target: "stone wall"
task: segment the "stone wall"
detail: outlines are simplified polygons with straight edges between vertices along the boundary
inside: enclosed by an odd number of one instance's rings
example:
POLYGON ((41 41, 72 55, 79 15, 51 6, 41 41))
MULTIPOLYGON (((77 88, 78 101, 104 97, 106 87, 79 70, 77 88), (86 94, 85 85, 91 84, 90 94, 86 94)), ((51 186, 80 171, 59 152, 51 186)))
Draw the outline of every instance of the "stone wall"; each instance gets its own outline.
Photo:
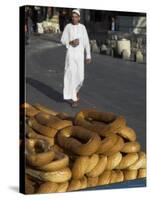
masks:
POLYGON ((146 62, 146 35, 144 34, 139 34, 122 32, 118 31, 116 32, 108 31, 107 34, 105 32, 105 39, 102 40, 101 38, 94 40, 92 38, 91 43, 91 48, 93 52, 104 54, 116 57, 122 57, 129 60, 133 61, 146 62), (126 51, 125 54, 123 55, 120 56, 118 53, 117 48, 117 41, 122 39, 126 39, 130 41, 131 45, 131 56, 130 54, 128 58, 126 55, 126 51), (140 59, 137 58, 140 57, 140 59), (142 56, 142 60, 141 58, 142 56), (125 55, 125 58, 124 56, 125 55))

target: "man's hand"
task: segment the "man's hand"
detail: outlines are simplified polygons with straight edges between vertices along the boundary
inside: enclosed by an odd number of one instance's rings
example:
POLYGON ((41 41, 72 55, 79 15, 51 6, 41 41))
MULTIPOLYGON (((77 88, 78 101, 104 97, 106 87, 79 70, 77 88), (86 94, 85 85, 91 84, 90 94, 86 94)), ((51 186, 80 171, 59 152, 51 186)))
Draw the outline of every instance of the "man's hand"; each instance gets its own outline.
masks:
POLYGON ((73 47, 75 47, 79 45, 79 39, 76 39, 69 42, 69 44, 73 47))
POLYGON ((75 39, 74 42, 74 43, 76 46, 79 45, 79 39, 75 39))
POLYGON ((86 60, 86 64, 90 64, 91 63, 91 59, 89 58, 87 59, 86 60))

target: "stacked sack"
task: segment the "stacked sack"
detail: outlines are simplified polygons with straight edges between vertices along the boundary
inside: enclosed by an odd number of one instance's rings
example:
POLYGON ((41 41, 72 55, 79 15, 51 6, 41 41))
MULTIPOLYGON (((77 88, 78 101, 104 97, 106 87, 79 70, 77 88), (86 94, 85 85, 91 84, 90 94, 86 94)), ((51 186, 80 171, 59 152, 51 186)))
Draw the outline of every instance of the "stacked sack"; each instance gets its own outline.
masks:
POLYGON ((125 118, 122 116, 117 116, 113 113, 104 112, 100 112, 90 109, 86 109, 79 112, 73 117, 71 117, 65 113, 58 113, 38 104, 33 106, 27 103, 26 103, 21 106, 25 109, 26 121, 26 133, 25 146, 26 166, 25 191, 27 194, 38 193, 61 192, 71 191, 83 189, 88 187, 92 187, 130 180, 146 177, 146 157, 145 153, 141 151, 141 147, 139 143, 136 139, 136 134, 133 129, 127 126, 125 118))

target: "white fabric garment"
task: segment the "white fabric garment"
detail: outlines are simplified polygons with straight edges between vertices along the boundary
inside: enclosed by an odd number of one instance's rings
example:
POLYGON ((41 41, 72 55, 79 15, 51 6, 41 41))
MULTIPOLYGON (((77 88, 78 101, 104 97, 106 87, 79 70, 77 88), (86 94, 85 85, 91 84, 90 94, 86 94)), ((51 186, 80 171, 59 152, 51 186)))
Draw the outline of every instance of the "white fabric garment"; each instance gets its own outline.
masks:
POLYGON ((61 42, 65 45, 67 49, 65 63, 64 83, 63 94, 64 99, 72 99, 73 101, 77 101, 77 93, 82 85, 84 80, 84 49, 86 53, 86 58, 89 59, 91 58, 90 47, 87 31, 84 25, 79 23, 76 25, 72 25, 74 24, 70 23, 68 24, 67 24, 64 30, 61 38, 61 42), (79 39, 79 45, 75 47, 73 47, 68 43, 71 41, 75 39, 79 39))

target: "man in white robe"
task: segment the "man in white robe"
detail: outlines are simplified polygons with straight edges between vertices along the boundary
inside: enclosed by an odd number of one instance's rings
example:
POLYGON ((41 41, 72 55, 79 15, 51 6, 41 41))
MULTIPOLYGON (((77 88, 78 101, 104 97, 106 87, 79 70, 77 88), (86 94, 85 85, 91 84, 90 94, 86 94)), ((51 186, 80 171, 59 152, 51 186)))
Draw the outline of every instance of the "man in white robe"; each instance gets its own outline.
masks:
POLYGON ((86 62, 87 64, 91 62, 91 57, 89 40, 88 36, 87 31, 84 25, 80 23, 80 14, 79 10, 75 9, 72 12, 72 23, 67 24, 64 29, 61 39, 62 44, 66 46, 67 49, 65 63, 64 84, 63 92, 63 96, 65 100, 72 100, 72 107, 76 107, 78 105, 79 99, 79 91, 83 83, 84 79, 84 50, 86 53, 86 62))

